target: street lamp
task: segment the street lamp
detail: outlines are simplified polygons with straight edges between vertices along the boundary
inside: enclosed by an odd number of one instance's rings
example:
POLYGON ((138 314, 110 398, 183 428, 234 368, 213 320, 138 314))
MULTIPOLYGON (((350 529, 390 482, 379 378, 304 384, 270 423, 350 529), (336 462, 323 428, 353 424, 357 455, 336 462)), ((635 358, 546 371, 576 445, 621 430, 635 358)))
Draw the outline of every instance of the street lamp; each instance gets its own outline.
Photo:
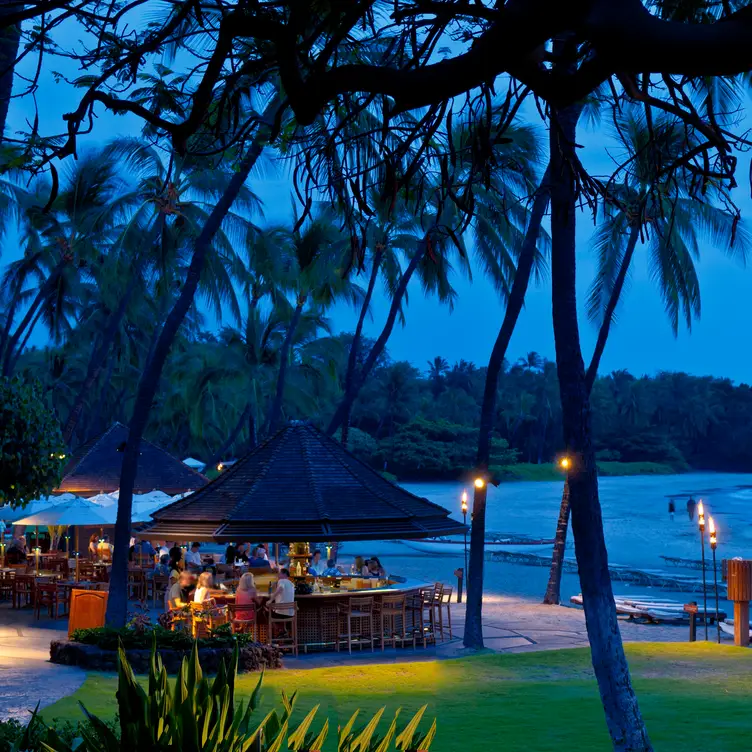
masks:
POLYGON ((720 645, 721 633, 719 613, 719 600, 716 563, 717 533, 713 518, 710 516, 708 520, 709 530, 710 544, 712 552, 715 597, 716 613, 715 617, 717 630, 717 641, 720 645))
POLYGON ((567 456, 563 456, 559 461, 559 465, 561 469, 566 471, 571 468, 571 459, 567 456))
POLYGON ((474 481, 474 484, 475 488, 479 489, 479 490, 484 488, 486 484, 486 483, 485 479, 481 477, 477 477, 474 481))
POLYGON ((705 640, 708 641, 707 604, 706 579, 705 564, 704 538, 705 526, 705 521, 704 506, 701 500, 698 504, 698 521, 701 543, 701 557, 702 575, 704 612, 705 640))

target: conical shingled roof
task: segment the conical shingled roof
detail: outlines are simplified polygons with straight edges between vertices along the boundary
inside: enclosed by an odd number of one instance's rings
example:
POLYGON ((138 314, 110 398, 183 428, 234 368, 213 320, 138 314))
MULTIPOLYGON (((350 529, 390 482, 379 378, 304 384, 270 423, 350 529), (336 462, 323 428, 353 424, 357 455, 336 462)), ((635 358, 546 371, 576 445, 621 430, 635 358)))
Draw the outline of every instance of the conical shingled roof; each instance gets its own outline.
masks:
POLYGON ((172 540, 205 539, 235 541, 249 538, 268 541, 315 540, 352 540, 416 538, 463 532, 463 525, 451 519, 447 510, 390 482, 351 454, 340 444, 308 424, 294 423, 282 429, 207 485, 189 497, 162 508, 152 515, 155 522, 149 529, 150 536, 172 540))
MULTIPOLYGON (((123 449, 128 439, 128 427, 116 422, 107 430, 84 444, 73 453, 63 472, 63 479, 56 492, 69 492, 81 496, 113 492, 119 488, 123 449)), ((142 438, 134 489, 134 493, 147 493, 156 489, 171 495, 196 490, 207 483, 206 477, 187 466, 178 459, 154 444, 142 438)))

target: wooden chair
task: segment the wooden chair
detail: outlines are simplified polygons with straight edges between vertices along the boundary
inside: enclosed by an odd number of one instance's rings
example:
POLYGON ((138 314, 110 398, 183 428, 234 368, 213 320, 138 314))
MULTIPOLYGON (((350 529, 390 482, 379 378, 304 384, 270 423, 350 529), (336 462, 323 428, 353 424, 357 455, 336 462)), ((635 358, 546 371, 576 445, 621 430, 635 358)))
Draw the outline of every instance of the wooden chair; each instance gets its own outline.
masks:
POLYGON ((442 642, 444 638, 443 609, 446 609, 447 622, 449 634, 449 638, 453 639, 451 620, 451 598, 453 590, 452 586, 442 586, 441 597, 438 603, 438 630, 441 636, 442 642))
POLYGON ((233 634, 251 634, 254 640, 258 641, 257 616, 256 608, 255 604, 247 604, 239 605, 230 603, 226 606, 228 618, 231 628, 233 634))
POLYGON ((435 622, 438 626, 437 631, 441 634, 441 638, 443 642, 443 630, 441 627, 441 615, 443 600, 443 593, 444 587, 443 583, 435 583, 434 590, 434 599, 433 603, 435 614, 435 622))
POLYGON ((13 602, 12 607, 15 609, 34 604, 35 579, 33 575, 23 574, 16 574, 13 583, 13 602))
POLYGON ((135 598, 141 601, 145 601, 147 588, 145 573, 141 570, 130 570, 128 573, 128 581, 127 585, 128 591, 128 598, 135 598))
POLYGON ((0 598, 5 599, 12 600, 13 596, 13 590, 15 574, 15 571, 0 571, 0 598))
POLYGON ((60 588, 55 584, 38 584, 35 589, 34 602, 35 619, 40 619, 41 610, 43 606, 56 621, 59 614, 59 607, 63 605, 63 614, 67 612, 68 594, 67 588, 60 588))
POLYGON ((46 562, 46 569, 52 572, 58 573, 63 577, 67 578, 69 575, 69 566, 67 558, 51 557, 46 562))
POLYGON ((434 600, 435 586, 422 588, 407 599, 407 609, 411 619, 410 627, 415 636, 423 641, 423 648, 427 646, 428 641, 435 641, 436 629, 434 600))
POLYGON ((214 599, 210 598, 200 603, 191 603, 190 605, 192 634, 194 638, 209 637, 212 630, 221 624, 227 623, 227 615, 226 608, 219 609, 214 599))
MULTIPOLYGON (((383 652, 386 640, 390 640, 395 647, 398 639, 404 645, 408 638, 407 619, 407 607, 405 595, 382 596, 379 611, 379 615, 381 642, 381 648, 383 652)), ((414 648, 416 641, 414 630, 411 636, 414 648)))
POLYGON ((297 604, 294 602, 290 603, 274 603, 270 605, 268 621, 268 636, 269 644, 279 646, 282 650, 290 649, 296 657, 298 653, 297 617, 298 611, 297 604), (275 636, 275 624, 285 628, 281 631, 283 636, 275 636), (292 616, 286 616, 281 614, 282 611, 293 611, 292 616), (272 610, 272 607, 278 611, 272 610))
POLYGON ((96 581, 96 569, 92 562, 80 560, 78 568, 79 574, 79 579, 82 581, 96 581))
POLYGON ((169 589, 169 577, 166 575, 155 575, 146 579, 147 593, 147 599, 149 591, 151 591, 153 608, 156 608, 158 594, 164 599, 169 589))
POLYGON ((363 644, 369 643, 372 652, 374 648, 374 597, 351 597, 344 603, 338 603, 338 638, 335 645, 335 649, 339 653, 341 641, 347 639, 348 653, 352 654, 353 634, 353 620, 356 624, 357 630, 355 634, 357 644, 362 648, 363 644), (346 624, 346 632, 342 629, 346 624))

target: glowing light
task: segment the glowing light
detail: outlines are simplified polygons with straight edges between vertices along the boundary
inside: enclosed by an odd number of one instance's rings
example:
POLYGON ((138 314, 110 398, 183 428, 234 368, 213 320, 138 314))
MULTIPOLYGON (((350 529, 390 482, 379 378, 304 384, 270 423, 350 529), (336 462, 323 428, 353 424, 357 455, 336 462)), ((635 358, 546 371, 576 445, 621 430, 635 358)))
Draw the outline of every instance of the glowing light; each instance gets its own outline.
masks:
POLYGON ((224 466, 222 462, 219 462, 216 469, 220 472, 222 471, 224 466))
POLYGON ((567 470, 571 467, 571 462, 570 458, 565 456, 560 459, 559 464, 562 469, 567 470))
POLYGON ((716 529, 714 521, 711 515, 708 519, 709 532, 712 536, 716 533, 716 529))
POLYGON ((475 479, 474 484, 476 488, 480 489, 484 488, 485 484, 485 480, 483 478, 479 477, 475 479))
POLYGON ((463 491, 461 501, 461 509, 463 514, 466 514, 468 509, 468 496, 467 491, 463 491))
POLYGON ((705 515, 704 506, 701 500, 697 506, 698 514, 698 522, 700 529, 704 529, 705 525, 705 515))

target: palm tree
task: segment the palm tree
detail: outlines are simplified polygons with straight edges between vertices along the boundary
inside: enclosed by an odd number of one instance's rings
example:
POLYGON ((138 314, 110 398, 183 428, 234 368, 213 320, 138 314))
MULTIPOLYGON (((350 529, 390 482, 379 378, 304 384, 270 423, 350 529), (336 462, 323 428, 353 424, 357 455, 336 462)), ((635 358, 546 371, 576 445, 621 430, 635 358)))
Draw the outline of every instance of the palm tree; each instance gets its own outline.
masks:
MULTIPOLYGON (((674 335, 678 333, 680 317, 691 329, 692 319, 700 315, 700 287, 694 261, 698 258, 701 243, 706 240, 744 263, 752 245, 752 237, 744 224, 724 208, 717 205, 724 197, 718 185, 709 184, 702 199, 694 195, 690 184, 680 182, 689 177, 686 173, 662 173, 662 166, 676 162, 685 153, 697 146, 696 139, 688 138, 684 126, 669 117, 658 117, 648 126, 643 108, 627 107, 615 116, 616 134, 621 142, 629 167, 625 180, 614 188, 614 203, 604 205, 593 242, 598 261, 597 274, 591 286, 588 301, 588 317, 600 326, 597 341, 586 375, 586 390, 590 394, 638 243, 643 237, 650 262, 652 278, 656 280, 674 335)), ((569 514, 569 493, 566 482, 560 510, 549 581, 543 603, 558 604, 560 600, 560 585, 569 514)))
POLYGON ((445 386, 444 382, 446 373, 449 369, 449 364, 447 360, 441 356, 438 356, 428 363, 429 369, 428 376, 431 387, 431 391, 434 399, 438 398, 445 386))
POLYGON ((306 306, 310 305, 318 309, 326 309, 339 299, 355 304, 364 296, 360 288, 342 273, 347 245, 343 239, 334 214, 329 210, 322 210, 299 229, 294 229, 290 239, 291 253, 284 275, 286 279, 285 285, 293 297, 294 301, 280 357, 275 394, 270 407, 265 432, 270 433, 277 429, 281 418, 288 365, 292 354, 292 344, 306 306))

